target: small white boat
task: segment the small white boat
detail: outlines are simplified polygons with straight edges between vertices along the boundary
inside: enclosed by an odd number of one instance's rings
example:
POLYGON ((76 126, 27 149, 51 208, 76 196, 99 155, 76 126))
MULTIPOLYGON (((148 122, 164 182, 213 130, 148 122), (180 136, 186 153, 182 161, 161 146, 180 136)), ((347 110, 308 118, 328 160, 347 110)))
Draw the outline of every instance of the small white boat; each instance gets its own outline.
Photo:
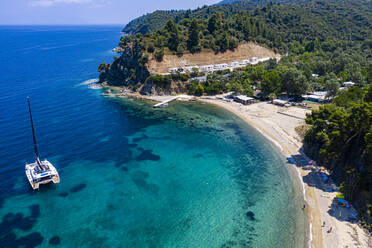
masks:
POLYGON ((56 169, 48 160, 43 160, 45 161, 35 161, 34 163, 28 164, 26 163, 25 169, 26 171, 26 175, 29 181, 32 188, 35 189, 39 189, 39 185, 42 184, 46 184, 52 182, 57 185, 60 181, 59 175, 56 169))
POLYGON ((29 97, 27 98, 28 104, 33 137, 34 149, 36 159, 35 162, 30 164, 26 163, 25 168, 25 172, 28 180, 31 186, 34 190, 39 188, 39 184, 46 184, 52 182, 57 185, 60 181, 59 175, 55 167, 47 160, 40 161, 38 151, 36 140, 35 132, 33 122, 31 109, 29 97))

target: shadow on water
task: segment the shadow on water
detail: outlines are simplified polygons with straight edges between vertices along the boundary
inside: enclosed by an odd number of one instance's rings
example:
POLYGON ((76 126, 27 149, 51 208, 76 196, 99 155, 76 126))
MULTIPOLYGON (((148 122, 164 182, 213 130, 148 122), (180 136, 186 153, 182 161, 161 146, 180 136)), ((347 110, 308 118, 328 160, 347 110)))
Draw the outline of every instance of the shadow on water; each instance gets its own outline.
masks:
POLYGON ((81 183, 71 188, 70 191, 71 193, 75 193, 81 191, 85 188, 86 188, 87 185, 85 183, 81 183))
POLYGON ((81 184, 76 184, 78 185, 71 187, 73 188, 70 188, 69 192, 62 192, 58 194, 59 196, 64 198, 68 196, 70 191, 70 193, 76 193, 81 191, 87 187, 88 186, 84 183, 79 183, 81 184))
POLYGON ((136 161, 146 161, 144 160, 156 161, 160 160, 160 156, 156 155, 152 153, 152 150, 142 150, 141 154, 140 155, 136 157, 136 161))
POLYGON ((35 247, 41 244, 44 239, 39 232, 33 232, 25 236, 17 237, 15 233, 15 230, 29 231, 33 228, 37 220, 40 215, 40 205, 31 205, 29 208, 30 212, 29 216, 25 217, 23 213, 9 213, 4 216, 0 225, 0 241, 1 247, 26 247, 28 248, 35 247))
MULTIPOLYGON (((164 122, 164 113, 153 115, 152 113, 154 110, 148 106, 134 102, 130 104, 114 99, 105 100, 105 106, 111 111, 120 109, 113 114, 118 117, 118 122, 112 123, 117 132, 116 135, 112 135, 112 130, 103 136, 109 137, 110 145, 103 145, 99 142, 90 142, 87 147, 82 146, 78 149, 62 149, 53 162, 59 171, 75 162, 75 158, 80 157, 84 150, 84 159, 97 163, 101 163, 108 162, 107 158, 110 158, 109 161, 115 161, 118 167, 131 161, 142 161, 146 160, 157 161, 161 158, 157 155, 153 154, 151 150, 143 150, 139 156, 135 157, 132 156, 132 150, 139 146, 135 143, 147 138, 143 133, 140 138, 135 138, 132 144, 129 143, 129 137, 133 136, 138 133, 142 133, 148 127, 152 125, 158 125, 164 122), (98 156, 99 153, 106 156, 98 156)), ((24 171, 9 171, 6 175, 0 175, 0 180, 6 184, 5 190, 0 189, 0 208, 2 208, 5 200, 11 197, 33 193, 26 181, 21 187, 15 184, 17 177, 25 177, 24 171)), ((40 192, 56 189, 52 184, 40 188, 40 192)), ((85 187, 80 185, 77 189, 72 189, 71 193, 82 190, 85 187)), ((81 135, 82 140, 87 140, 91 137, 84 137, 90 133, 81 135)), ((60 194, 61 197, 67 197, 68 191, 60 194)))
POLYGON ((1 180, 4 179, 0 177, 0 181, 6 184, 6 187, 0 189, 0 208, 2 208, 5 200, 10 197, 18 196, 22 195, 33 194, 34 192, 28 182, 23 171, 22 172, 18 172, 13 174, 7 174, 6 180, 1 180), (25 178, 24 182, 21 186, 21 187, 17 186, 16 188, 16 182, 15 178, 20 177, 22 177, 21 176, 25 178))
POLYGON ((148 136, 144 134, 143 133, 141 137, 133 138, 133 142, 135 143, 140 142, 140 141, 145 139, 149 137, 148 136))
POLYGON ((60 237, 56 236, 54 236, 49 240, 49 244, 52 245, 58 245, 62 242, 61 241, 60 237))
POLYGON ((246 216, 249 220, 253 221, 257 220, 255 218, 255 214, 251 211, 247 211, 249 212, 246 212, 246 216))
POLYGON ((139 189, 146 190, 144 191, 150 192, 156 194, 159 190, 158 186, 154 184, 149 183, 145 180, 149 177, 149 174, 146 172, 138 170, 131 173, 131 175, 130 175, 132 180, 137 187, 139 189))
MULTIPOLYGON (((115 135, 111 135, 109 139, 112 146, 106 148, 107 144, 95 143, 90 144, 89 151, 96 151, 84 153, 84 159, 99 163, 110 161, 115 161, 114 166, 123 171, 126 172, 138 189, 155 194, 159 192, 158 186, 148 181, 149 176, 148 172, 141 171, 139 163, 134 163, 134 165, 128 165, 132 161, 158 161, 162 158, 151 150, 139 147, 139 142, 151 138, 144 134, 146 128, 153 125, 158 125, 168 122, 181 124, 182 128, 191 128, 193 132, 206 133, 224 136, 224 130, 219 128, 211 127, 209 122, 204 121, 200 122, 197 117, 191 121, 181 115, 173 114, 169 116, 167 112, 159 112, 154 115, 154 110, 146 107, 124 107, 123 104, 116 101, 107 101, 120 108, 118 115, 124 116, 124 121, 118 123, 118 127, 124 123, 127 127, 116 130, 115 135), (132 138, 132 143, 129 143, 130 137, 140 133, 142 134, 140 137, 132 138), (104 156, 97 156, 98 152, 106 155, 104 156)), ((16 237, 14 230, 28 227, 30 231, 40 214, 40 209, 38 215, 36 210, 30 207, 31 213, 29 217, 24 217, 22 213, 10 213, 4 217, 1 226, 0 244, 9 244, 4 247, 34 247, 43 242, 44 238, 40 233, 35 232, 23 237, 16 237), (6 229, 9 224, 14 222, 27 223, 20 226, 16 226, 6 229)), ((250 247, 252 239, 256 234, 253 224, 257 219, 261 219, 258 211, 255 216, 254 212, 246 209, 255 205, 255 200, 250 200, 248 196, 245 203, 246 210, 241 213, 238 218, 245 228, 244 230, 236 230, 234 235, 231 239, 235 240, 226 242, 222 247, 250 247), (247 235, 246 230, 250 233, 247 235)), ((242 157, 242 160, 231 166, 234 172, 237 182, 242 189, 252 187, 248 184, 260 183, 264 179, 262 175, 255 175, 256 168, 252 165, 248 159, 242 157), (253 175, 257 182, 250 182, 248 179, 253 175), (243 168, 240 164, 247 164, 243 168)), ((56 163, 60 169, 66 167, 73 161, 79 151, 71 151, 62 154, 56 163)), ((67 197, 72 194, 85 190, 86 184, 80 183, 59 194, 60 197, 67 197)), ((242 131, 238 125, 230 124, 225 124, 230 126, 226 129, 233 129, 236 135, 245 140, 243 129, 242 131)), ((95 234, 82 230, 80 236, 89 241, 95 234)), ((48 241, 50 245, 57 245, 62 241, 58 236, 54 236, 48 241)), ((251 150, 258 149, 243 141, 241 150, 251 150)), ((266 191, 265 187, 257 187, 255 194, 262 194, 266 191)), ((203 154, 197 153, 194 158, 202 158, 203 154)), ((54 189, 53 186, 49 186, 44 189, 49 190, 54 189)), ((139 233, 133 233, 133 236, 137 237, 139 233)), ((151 232, 156 232, 156 230, 151 230, 151 232)), ((169 140, 170 136, 165 138, 169 140)))

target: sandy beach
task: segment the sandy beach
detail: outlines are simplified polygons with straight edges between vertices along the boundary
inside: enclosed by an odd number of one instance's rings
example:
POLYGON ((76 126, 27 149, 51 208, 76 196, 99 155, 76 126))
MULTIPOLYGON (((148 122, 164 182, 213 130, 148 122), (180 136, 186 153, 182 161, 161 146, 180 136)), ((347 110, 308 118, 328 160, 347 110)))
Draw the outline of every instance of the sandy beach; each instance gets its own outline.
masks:
MULTIPOLYGON (((357 213, 355 209, 342 207, 338 206, 335 200, 338 188, 331 180, 325 183, 320 174, 328 172, 319 165, 309 165, 310 159, 305 156, 301 149, 303 144, 302 139, 295 130, 296 127, 304 124, 306 115, 312 111, 303 108, 295 107, 282 107, 274 105, 268 102, 261 102, 249 105, 243 105, 239 103, 226 101, 213 97, 197 97, 199 101, 219 106, 235 114, 255 128, 278 147, 278 148, 291 163, 293 167, 297 172, 301 183, 302 183, 305 203, 305 209, 309 223, 309 239, 307 247, 320 248, 333 248, 340 247, 344 248, 359 247, 372 247, 372 237, 362 228, 357 224, 357 220, 352 216, 357 213)), ((151 100, 158 102, 166 100, 171 96, 144 96, 136 94, 127 94, 128 97, 151 100)), ((190 96, 185 96, 182 100, 188 100, 194 97, 190 96)))
POLYGON ((262 102, 246 106, 235 102, 228 102, 211 98, 211 99, 202 98, 201 101, 219 106, 234 113, 244 120, 259 131, 278 147, 289 160, 295 160, 297 164, 292 164, 298 172, 303 188, 308 218, 310 222, 310 238, 308 246, 316 248, 321 247, 328 248, 341 247, 345 248, 358 247, 372 247, 372 238, 364 229, 357 225, 356 221, 350 220, 353 214, 358 213, 352 208, 348 209, 344 207, 340 207, 334 202, 337 192, 337 186, 330 181, 326 184, 319 173, 327 171, 320 166, 307 165, 310 160, 301 152, 302 140, 295 128, 305 123, 304 119, 309 110, 296 107, 279 107, 267 102, 262 102))

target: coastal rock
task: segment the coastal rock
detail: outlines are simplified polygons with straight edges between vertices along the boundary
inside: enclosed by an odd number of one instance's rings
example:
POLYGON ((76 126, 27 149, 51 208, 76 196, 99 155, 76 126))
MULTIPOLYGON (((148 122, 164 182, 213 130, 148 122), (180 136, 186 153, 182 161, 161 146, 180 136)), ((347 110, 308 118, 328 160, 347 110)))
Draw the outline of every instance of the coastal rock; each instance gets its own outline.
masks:
POLYGON ((56 245, 60 244, 61 240, 60 241, 60 237, 56 236, 54 236, 49 240, 49 244, 52 245, 56 245))
POLYGON ((186 92, 188 83, 176 81, 172 81, 167 85, 162 87, 158 87, 158 86, 151 82, 146 83, 140 88, 139 93, 142 95, 173 95, 182 93, 186 92))
POLYGON ((249 212, 246 212, 246 216, 252 221, 255 221, 256 220, 254 216, 256 215, 251 211, 247 211, 249 212))
POLYGON ((110 85, 117 86, 132 86, 134 87, 137 82, 144 82, 150 74, 147 68, 144 64, 140 62, 143 55, 141 50, 136 48, 138 44, 133 44, 132 46, 128 46, 122 50, 122 54, 119 58, 115 59, 113 63, 109 65, 102 70, 101 71, 98 83, 102 83, 106 82, 110 85))

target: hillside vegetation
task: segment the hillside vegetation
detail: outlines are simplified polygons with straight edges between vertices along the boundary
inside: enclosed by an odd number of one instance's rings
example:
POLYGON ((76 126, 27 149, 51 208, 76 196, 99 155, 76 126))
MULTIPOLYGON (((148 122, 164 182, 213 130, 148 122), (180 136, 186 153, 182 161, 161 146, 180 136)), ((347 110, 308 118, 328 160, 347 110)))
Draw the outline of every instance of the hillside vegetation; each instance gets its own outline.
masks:
POLYGON ((328 92, 328 97, 335 97, 332 103, 314 111, 307 119, 310 129, 305 136, 306 152, 329 170, 347 199, 352 201, 366 222, 372 223, 372 163, 371 159, 372 135, 371 85, 372 81, 372 1, 352 0, 328 0, 304 1, 283 4, 246 1, 231 4, 205 7, 192 11, 155 12, 134 21, 124 29, 133 35, 123 37, 120 42, 120 55, 111 65, 103 64, 99 65, 100 82, 127 87, 145 94, 156 94, 185 92, 196 95, 211 94, 233 91, 250 96, 254 94, 254 89, 261 90, 264 98, 274 98, 283 91, 295 99, 300 99, 301 95, 309 91, 324 90, 328 92), (160 62, 170 56, 186 57, 212 51, 216 54, 236 53, 238 47, 251 42, 263 46, 283 55, 280 61, 272 60, 256 66, 250 66, 234 71, 221 71, 207 75, 207 79, 201 83, 196 77, 204 75, 196 72, 184 74, 152 75, 149 70, 156 60, 160 62), (344 81, 353 81, 357 86, 348 90, 338 91, 344 81))
MULTIPOLYGON (((352 11, 357 15, 365 16, 366 12, 370 12, 372 8, 372 1, 366 0, 353 0, 349 1, 341 0, 318 1, 306 0, 233 0, 226 0, 212 6, 206 6, 193 10, 172 10, 168 11, 162 10, 158 10, 152 13, 147 14, 133 20, 124 27, 123 32, 129 34, 135 34, 139 33, 144 34, 158 31, 164 26, 169 19, 173 19, 177 23, 185 18, 190 19, 195 18, 199 20, 207 20, 212 14, 219 13, 223 14, 224 19, 225 18, 243 11, 251 11, 259 7, 263 7, 271 3, 278 3, 283 5, 312 6, 313 11, 317 11, 315 8, 319 3, 324 2, 334 5, 339 5, 339 8, 352 11), (360 13, 356 12, 359 8, 360 13)), ((343 13, 338 17, 353 17, 354 15, 347 15, 343 13)), ((326 15, 331 14, 329 10, 326 15)))
POLYGON ((346 198, 354 202, 356 207, 363 213, 366 218, 366 223, 371 229, 372 215, 372 128, 372 83, 367 89, 352 88, 343 94, 334 99, 333 103, 321 107, 306 118, 306 122, 312 126, 305 136, 306 152, 315 158, 329 169, 340 184, 340 191, 343 192, 346 198))
MULTIPOLYGON (((277 65, 271 64, 269 69, 274 69, 273 66, 278 66, 279 70, 280 81, 287 80, 283 72, 287 70, 291 71, 290 82, 303 82, 301 89, 292 89, 293 83, 289 89, 284 85, 274 86, 262 79, 266 69, 248 69, 254 72, 255 76, 250 76, 243 72, 240 81, 250 78, 250 85, 255 85, 262 81, 264 93, 268 95, 272 93, 277 94, 282 90, 286 90, 293 94, 299 95, 309 89, 318 90, 336 87, 335 81, 351 80, 361 85, 367 82, 368 67, 372 58, 371 51, 372 38, 371 29, 371 3, 359 1, 335 1, 313 1, 295 4, 269 4, 251 11, 239 11, 236 15, 228 10, 234 10, 237 4, 244 4, 252 2, 239 2, 232 5, 216 6, 225 12, 208 12, 209 8, 213 9, 216 7, 208 7, 188 12, 192 15, 205 13, 201 19, 185 19, 175 21, 171 19, 158 31, 144 34, 140 33, 122 38, 119 46, 122 48, 121 55, 110 65, 100 65, 101 80, 117 85, 133 86, 140 82, 152 82, 148 68, 149 61, 153 58, 159 61, 163 60, 164 54, 170 52, 180 57, 187 53, 197 54, 202 51, 208 51, 212 50, 216 53, 223 53, 229 50, 234 51, 240 43, 255 42, 271 49, 275 52, 290 55, 277 65), (321 76, 316 81, 311 77, 312 72, 321 76)), ((225 82, 217 80, 220 85, 218 92, 230 88, 224 86, 225 82)), ((166 78, 160 85, 166 85, 168 81, 176 80, 181 77, 166 78)), ((155 18, 151 23, 157 23, 155 18)), ((185 80, 187 76, 181 76, 185 80)))
POLYGON ((159 30, 164 27, 164 26, 169 19, 173 19, 177 23, 184 19, 191 19, 195 18, 199 20, 205 20, 209 18, 211 14, 221 13, 225 16, 229 16, 238 13, 243 10, 251 10, 258 6, 256 2, 245 1, 243 2, 235 3, 231 5, 225 6, 216 5, 214 6, 205 6, 201 8, 194 10, 158 10, 152 13, 147 14, 135 19, 130 22, 124 27, 123 32, 129 34, 135 34, 139 33, 144 34, 158 31, 159 30))
POLYGON ((158 31, 164 26, 169 19, 173 19, 177 23, 182 20, 186 18, 191 19, 195 18, 199 20, 205 20, 209 18, 211 14, 222 13, 224 17, 227 17, 238 13, 241 11, 245 11, 254 10, 255 8, 265 6, 271 2, 278 3, 288 3, 299 2, 302 0, 225 0, 211 6, 204 6, 200 8, 193 10, 158 10, 151 13, 146 14, 135 19, 130 22, 124 27, 123 32, 127 34, 135 34, 139 33, 144 34, 158 31))

